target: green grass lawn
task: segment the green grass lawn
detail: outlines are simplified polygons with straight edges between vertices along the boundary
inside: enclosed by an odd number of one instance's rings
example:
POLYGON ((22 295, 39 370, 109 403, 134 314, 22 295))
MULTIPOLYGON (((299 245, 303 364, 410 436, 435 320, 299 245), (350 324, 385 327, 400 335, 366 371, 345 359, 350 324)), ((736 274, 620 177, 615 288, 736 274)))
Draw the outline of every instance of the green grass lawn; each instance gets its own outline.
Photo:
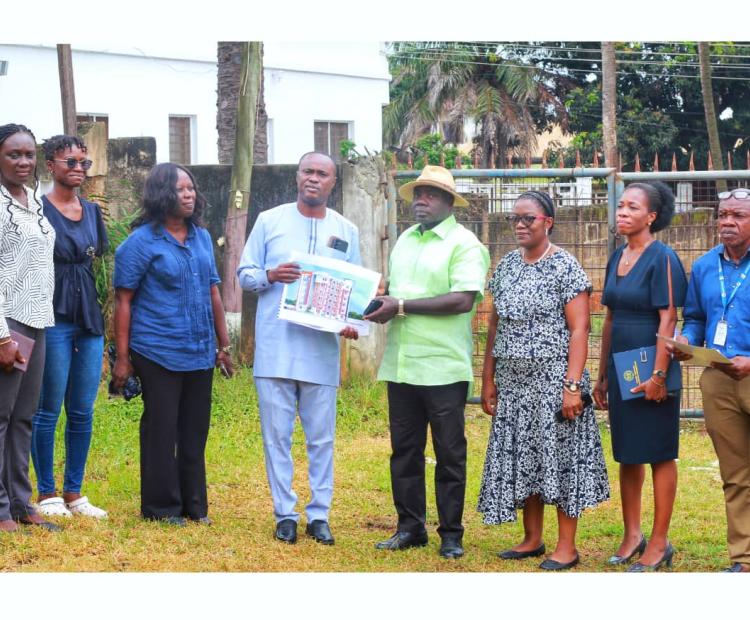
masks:
MULTIPOLYGON (((485 527, 475 509, 490 421, 477 406, 467 408, 467 435, 469 443, 468 482, 464 522, 466 557, 456 562, 438 558, 437 520, 432 479, 434 455, 428 448, 428 526, 431 541, 427 547, 395 553, 376 551, 373 545, 393 533, 396 522, 391 497, 388 465, 389 445, 385 391, 382 385, 356 380, 340 390, 336 461, 336 479, 331 525, 337 543, 332 547, 320 546, 302 534, 297 546, 278 544, 273 538, 274 520, 265 474, 256 398, 249 370, 241 370, 232 381, 216 377, 212 426, 207 451, 211 527, 192 525, 181 529, 139 519, 138 426, 141 401, 108 400, 103 389, 96 406, 95 431, 83 492, 97 505, 109 511, 110 519, 100 522, 78 518, 62 521, 66 529, 57 535, 35 530, 28 535, 0 535, 0 571, 250 571, 255 572, 310 571, 361 572, 535 571, 540 559, 502 563, 495 554, 521 540, 521 523, 485 527)), ((683 423, 678 489, 671 538, 677 552, 674 571, 714 571, 727 565, 724 506, 715 454, 701 422, 683 423)), ((619 545, 621 526, 616 467, 611 458, 609 433, 604 420, 601 425, 613 496, 609 502, 585 513, 580 523, 578 543, 582 561, 576 572, 601 572, 610 570, 605 561, 619 545)), ((299 427, 294 438, 295 488, 300 498, 300 512, 309 497, 303 436, 299 427)), ((556 533, 555 511, 548 507, 545 537, 548 548, 554 544, 556 533)), ((644 491, 644 531, 649 535, 651 515, 651 487, 648 479, 644 491)), ((57 469, 58 485, 62 476, 62 435, 58 437, 57 469)))

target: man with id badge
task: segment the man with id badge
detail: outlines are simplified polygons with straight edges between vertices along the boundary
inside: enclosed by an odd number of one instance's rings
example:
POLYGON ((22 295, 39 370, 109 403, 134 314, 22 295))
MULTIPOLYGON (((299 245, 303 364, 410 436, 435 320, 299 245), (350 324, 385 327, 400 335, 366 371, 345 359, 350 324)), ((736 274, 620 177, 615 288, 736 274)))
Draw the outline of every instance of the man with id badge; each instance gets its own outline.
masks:
POLYGON ((281 205, 261 213, 251 231, 237 270, 240 286, 258 295, 253 373, 258 397, 267 475, 273 501, 277 540, 291 544, 297 542, 297 526, 300 515, 296 510, 297 496, 292 488, 293 468, 291 449, 295 418, 299 414, 305 436, 309 467, 310 501, 306 507, 307 524, 305 532, 316 541, 328 545, 335 544, 328 522, 333 490, 333 455, 336 413, 336 395, 339 382, 339 336, 356 339, 358 335, 354 328, 346 328, 338 335, 295 324, 278 318, 281 296, 284 285, 299 280, 301 273, 299 265, 288 261, 292 251, 335 258, 361 266, 358 229, 352 223, 325 205, 337 181, 334 161, 326 154, 311 152, 301 156, 296 176, 298 193, 296 202, 281 205))
MULTIPOLYGON (((683 313, 684 323, 682 335, 676 340, 693 345, 714 348, 731 360, 730 364, 714 363, 702 373, 700 381, 707 432, 711 438, 718 457, 725 497, 728 533, 728 548, 732 564, 725 572, 750 572, 750 377, 750 282, 746 281, 750 272, 750 189, 740 188, 720 193, 717 219, 720 244, 698 259, 693 266, 683 313)), ((676 350, 672 352, 677 360, 687 360, 691 357, 676 350)))

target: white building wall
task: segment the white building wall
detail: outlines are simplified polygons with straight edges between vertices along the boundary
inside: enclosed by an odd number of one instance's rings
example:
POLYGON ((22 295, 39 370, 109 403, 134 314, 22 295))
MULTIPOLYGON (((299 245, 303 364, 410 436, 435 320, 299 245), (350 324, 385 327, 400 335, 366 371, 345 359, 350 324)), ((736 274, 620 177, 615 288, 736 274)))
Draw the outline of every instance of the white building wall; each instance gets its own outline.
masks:
MULTIPOLYGON (((73 53, 76 105, 79 114, 106 114, 109 118, 109 137, 150 136, 156 138, 158 161, 169 161, 169 115, 192 116, 192 163, 217 163, 216 102, 216 62, 176 60, 81 51, 74 48, 73 53)), ((0 57, 9 61, 8 74, 0 78, 0 122, 19 122, 27 125, 40 140, 63 131, 56 48, 52 47, 10 46, 1 45, 0 57)))
POLYGON ((314 121, 350 122, 350 137, 357 145, 357 150, 362 153, 365 145, 371 152, 382 150, 382 105, 388 101, 388 82, 374 79, 284 70, 265 69, 266 107, 269 118, 273 121, 273 132, 269 132, 269 163, 296 163, 303 153, 314 149, 314 121))
MULTIPOLYGON (((121 46, 107 50, 82 50, 73 43, 73 62, 78 114, 106 114, 109 118, 109 137, 153 136, 157 143, 157 161, 169 160, 169 115, 192 116, 192 163, 208 164, 217 163, 216 99, 217 76, 215 43, 194 48, 186 60, 187 50, 173 50, 184 59, 169 58, 169 49, 144 46, 142 56, 138 48, 121 46)), ((351 122, 351 136, 361 153, 365 145, 370 151, 380 150, 382 143, 382 106, 388 103, 389 72, 382 45, 376 42, 338 43, 289 43, 269 42, 264 44, 265 94, 269 125, 269 163, 296 163, 301 154, 314 148, 314 121, 351 122)), ((63 131, 56 48, 48 45, 0 45, 0 59, 9 61, 8 74, 0 77, 0 123, 17 122, 28 125, 40 140, 63 131)))

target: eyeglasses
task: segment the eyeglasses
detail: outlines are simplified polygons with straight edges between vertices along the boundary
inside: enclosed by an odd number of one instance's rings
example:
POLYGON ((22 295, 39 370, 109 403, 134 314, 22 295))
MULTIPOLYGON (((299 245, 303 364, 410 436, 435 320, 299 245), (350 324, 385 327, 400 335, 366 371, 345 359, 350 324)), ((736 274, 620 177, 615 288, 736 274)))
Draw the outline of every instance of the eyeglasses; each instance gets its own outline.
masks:
POLYGON ((721 200, 725 200, 733 197, 738 200, 750 200, 750 189, 744 188, 739 188, 732 190, 718 193, 718 198, 721 200))
POLYGON ((514 227, 520 222, 523 226, 527 228, 531 227, 536 220, 542 220, 547 219, 546 216, 537 216, 529 214, 521 215, 509 214, 504 216, 506 221, 511 227, 514 227))
POLYGON ((85 171, 91 168, 93 161, 88 159, 80 160, 71 157, 64 159, 55 159, 52 161, 65 163, 70 170, 74 169, 80 164, 81 169, 85 171))

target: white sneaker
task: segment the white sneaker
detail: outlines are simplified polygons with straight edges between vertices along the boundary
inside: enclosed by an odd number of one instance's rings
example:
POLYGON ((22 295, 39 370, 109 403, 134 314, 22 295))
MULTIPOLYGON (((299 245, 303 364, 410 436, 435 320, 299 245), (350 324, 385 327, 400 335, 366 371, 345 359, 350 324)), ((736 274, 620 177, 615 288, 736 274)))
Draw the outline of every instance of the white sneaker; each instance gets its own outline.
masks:
POLYGON ((97 519, 103 519, 107 518, 108 514, 107 512, 91 504, 86 496, 85 496, 66 504, 70 512, 70 513, 80 515, 91 517, 97 519))
POLYGON ((36 511, 45 516, 55 517, 60 516, 69 518, 72 517, 72 513, 66 506, 62 497, 53 497, 40 501, 36 506, 36 511))

